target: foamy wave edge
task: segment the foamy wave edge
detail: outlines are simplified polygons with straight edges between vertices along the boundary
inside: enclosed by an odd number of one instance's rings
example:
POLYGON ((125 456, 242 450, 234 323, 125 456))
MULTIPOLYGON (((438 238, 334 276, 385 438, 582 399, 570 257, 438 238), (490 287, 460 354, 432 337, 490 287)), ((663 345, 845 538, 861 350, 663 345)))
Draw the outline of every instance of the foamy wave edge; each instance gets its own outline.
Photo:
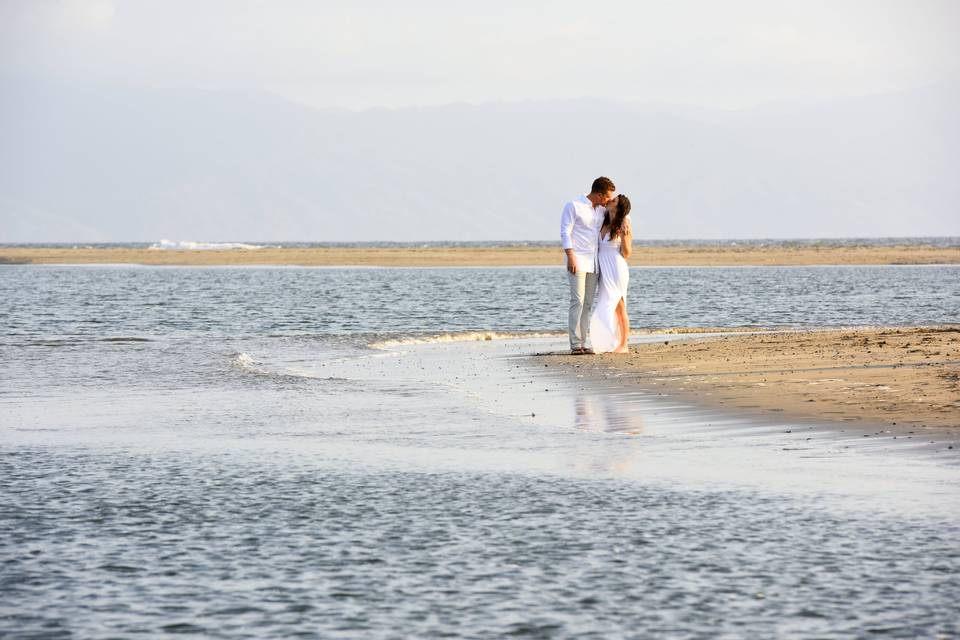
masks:
POLYGON ((214 242, 174 241, 163 239, 158 243, 149 246, 149 250, 215 250, 238 249, 251 250, 267 248, 265 245, 258 245, 242 243, 220 243, 214 242))
POLYGON ((251 372, 264 374, 267 372, 256 365, 261 364, 251 357, 251 356, 244 352, 240 352, 233 355, 231 359, 231 364, 236 367, 251 372))
MULTIPOLYGON (((539 332, 535 331, 525 332, 473 331, 474 332, 444 333, 422 336, 416 336, 378 341, 368 344, 368 347, 376 349, 387 349, 425 344, 518 339, 557 338, 567 337, 567 332, 539 332)), ((767 331, 772 331, 768 328, 748 327, 670 327, 653 329, 634 329, 630 335, 663 335, 709 333, 743 333, 767 331)))
POLYGON ((473 332, 448 333, 392 339, 370 343, 368 347, 376 349, 390 349, 405 346, 410 346, 423 344, 446 343, 532 338, 553 338, 565 336, 565 333, 557 332, 508 332, 486 331, 477 331, 473 332))

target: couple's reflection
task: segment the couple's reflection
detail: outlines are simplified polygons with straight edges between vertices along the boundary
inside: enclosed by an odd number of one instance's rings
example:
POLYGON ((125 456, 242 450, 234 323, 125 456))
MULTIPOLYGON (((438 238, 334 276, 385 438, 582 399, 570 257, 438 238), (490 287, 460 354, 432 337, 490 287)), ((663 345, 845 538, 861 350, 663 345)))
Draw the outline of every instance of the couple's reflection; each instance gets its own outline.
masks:
MULTIPOLYGON (((620 434, 636 436, 644 433, 644 420, 635 403, 629 402, 627 398, 613 394, 580 391, 574 398, 575 428, 586 432, 620 434)), ((641 440, 630 438, 626 440, 616 439, 598 450, 590 448, 592 455, 580 458, 576 461, 575 466, 589 469, 591 473, 613 473, 619 475, 635 475, 639 470, 636 464, 640 461, 641 447, 641 440)))
POLYGON ((641 435, 644 431, 644 418, 628 400, 614 394, 590 393, 580 391, 574 399, 575 424, 578 429, 591 432, 616 432, 631 435, 641 435))

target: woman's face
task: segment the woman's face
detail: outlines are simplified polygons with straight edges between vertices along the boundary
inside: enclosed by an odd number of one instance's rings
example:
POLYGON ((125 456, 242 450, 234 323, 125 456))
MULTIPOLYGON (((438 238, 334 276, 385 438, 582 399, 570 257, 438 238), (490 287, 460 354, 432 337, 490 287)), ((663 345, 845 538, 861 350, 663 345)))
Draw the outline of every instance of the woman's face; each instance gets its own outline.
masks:
POLYGON ((619 202, 618 197, 614 197, 606 206, 607 210, 611 217, 617 214, 618 207, 619 202))

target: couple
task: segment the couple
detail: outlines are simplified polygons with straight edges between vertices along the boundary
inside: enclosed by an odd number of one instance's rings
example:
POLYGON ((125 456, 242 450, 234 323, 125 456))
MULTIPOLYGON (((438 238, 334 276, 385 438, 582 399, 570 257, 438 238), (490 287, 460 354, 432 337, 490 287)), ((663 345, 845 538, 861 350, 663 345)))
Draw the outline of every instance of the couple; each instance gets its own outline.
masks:
POLYGON ((615 195, 616 189, 614 183, 606 177, 599 177, 592 183, 591 192, 565 204, 561 218, 561 242, 566 255, 566 265, 570 287, 569 334, 571 353, 577 355, 609 352, 628 353, 629 323, 625 302, 629 279, 629 271, 626 258, 630 257, 632 236, 630 217, 630 201, 624 194, 615 195))

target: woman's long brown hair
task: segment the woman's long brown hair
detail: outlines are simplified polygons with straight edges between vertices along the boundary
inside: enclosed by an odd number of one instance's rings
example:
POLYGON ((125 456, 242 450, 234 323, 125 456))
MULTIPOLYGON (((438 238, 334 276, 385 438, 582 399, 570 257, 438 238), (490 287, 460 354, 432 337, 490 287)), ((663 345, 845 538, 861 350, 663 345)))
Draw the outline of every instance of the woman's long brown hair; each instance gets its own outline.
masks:
POLYGON ((625 195, 621 194, 617 197, 618 202, 617 213, 615 219, 611 221, 609 211, 605 214, 604 225, 609 227, 609 231, 610 239, 612 240, 623 234, 626 216, 630 213, 631 207, 630 201, 625 195))

